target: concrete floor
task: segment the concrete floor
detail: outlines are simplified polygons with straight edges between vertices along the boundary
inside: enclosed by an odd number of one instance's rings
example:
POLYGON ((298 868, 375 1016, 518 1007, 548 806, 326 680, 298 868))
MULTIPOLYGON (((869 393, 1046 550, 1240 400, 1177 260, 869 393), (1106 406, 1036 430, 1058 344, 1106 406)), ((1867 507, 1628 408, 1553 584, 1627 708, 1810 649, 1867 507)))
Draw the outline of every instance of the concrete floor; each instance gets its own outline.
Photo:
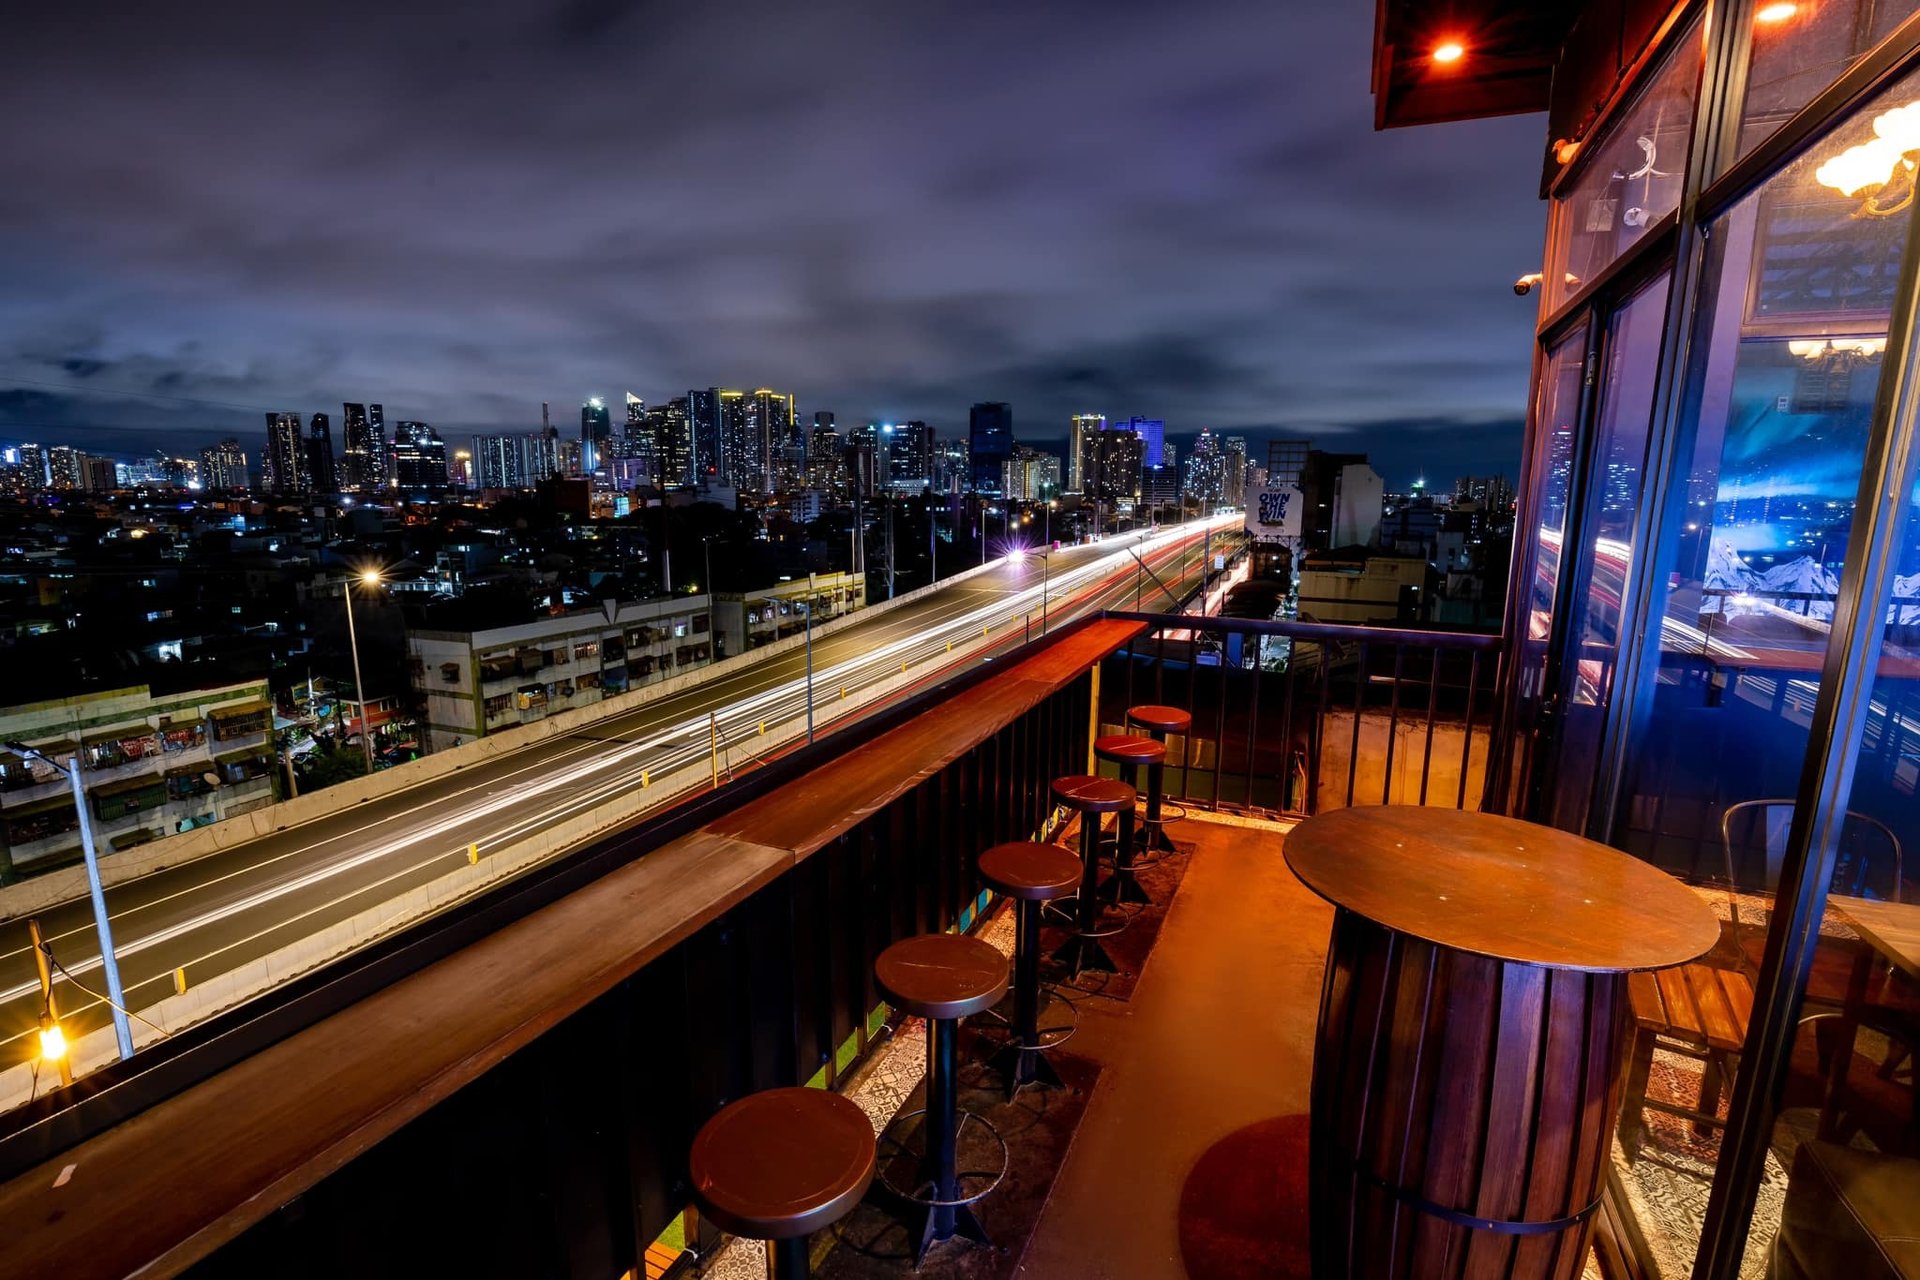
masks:
POLYGON ((1307 1110, 1315 1023, 1332 910, 1296 880, 1283 862, 1280 827, 1208 819, 1182 823, 1173 834, 1197 847, 1140 983, 1127 1003, 1093 998, 1082 1003, 1081 1028, 1070 1048, 1102 1062, 1103 1074, 1021 1268, 1027 1276, 1185 1280, 1176 1224, 1182 1185, 1196 1161, 1213 1144, 1247 1124, 1307 1110))

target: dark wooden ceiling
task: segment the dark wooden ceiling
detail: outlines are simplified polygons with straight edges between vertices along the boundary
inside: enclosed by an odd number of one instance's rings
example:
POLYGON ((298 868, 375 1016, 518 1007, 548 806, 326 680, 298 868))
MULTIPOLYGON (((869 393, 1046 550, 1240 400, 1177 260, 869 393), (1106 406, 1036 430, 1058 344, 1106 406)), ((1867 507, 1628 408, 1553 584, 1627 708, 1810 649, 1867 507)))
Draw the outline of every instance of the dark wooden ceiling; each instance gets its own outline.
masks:
POLYGON ((1377 129, 1547 110, 1549 103, 1553 72, 1569 28, 1582 5, 1564 0, 1508 0, 1377 0, 1372 77, 1377 129), (1433 49, 1450 40, 1464 45, 1465 55, 1449 65, 1433 61, 1433 49))

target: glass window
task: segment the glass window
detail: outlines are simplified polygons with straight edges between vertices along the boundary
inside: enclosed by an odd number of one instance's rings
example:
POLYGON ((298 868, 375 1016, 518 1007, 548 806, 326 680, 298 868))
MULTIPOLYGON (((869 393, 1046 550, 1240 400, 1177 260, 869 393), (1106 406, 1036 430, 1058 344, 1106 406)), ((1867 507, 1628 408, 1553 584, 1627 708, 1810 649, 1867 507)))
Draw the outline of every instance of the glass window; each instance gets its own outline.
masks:
MULTIPOLYGON (((1773 905, 1853 521, 1902 250, 1911 220, 1834 181, 1833 161, 1875 138, 1875 120, 1920 96, 1920 76, 1911 76, 1852 116, 1710 226, 1672 505, 1662 516, 1662 590, 1646 631, 1648 684, 1636 692, 1635 745, 1613 831, 1615 843, 1696 884, 1723 921, 1722 944, 1707 957, 1634 992, 1635 1037, 1614 1172, 1663 1275, 1690 1271, 1747 1033, 1769 914, 1773 905)), ((1862 895, 1890 900, 1900 880, 1893 848, 1920 838, 1908 689, 1877 700, 1854 805, 1887 826, 1853 823, 1843 840, 1842 869, 1862 895)), ((1823 1129, 1823 1065, 1835 1061, 1836 1017, 1804 1023, 1753 1220, 1743 1275, 1767 1275, 1768 1252, 1799 1183, 1790 1177, 1804 1142, 1823 1129)), ((1902 610, 1920 582, 1920 552, 1909 547, 1890 620, 1886 666, 1906 672, 1920 609, 1902 610)), ((1809 1014, 1847 983, 1859 949, 1835 931, 1806 999, 1809 1014)), ((1880 1057, 1856 1075, 1864 1090, 1886 1060, 1880 1057)), ((1909 1106, 1912 1082, 1894 1070, 1909 1106)), ((1819 1191, 1809 1174, 1801 1202, 1819 1191)), ((1885 1036, 1866 1051, 1892 1052, 1885 1036)), ((1845 1214, 1826 1200, 1816 1214, 1845 1214)))
POLYGON ((1542 697, 1560 566, 1561 541, 1566 524, 1588 332, 1584 324, 1548 350, 1540 373, 1531 425, 1532 454, 1527 492, 1533 495, 1532 561, 1521 574, 1521 610, 1515 647, 1518 701, 1513 745, 1516 753, 1511 784, 1514 796, 1525 790, 1525 762, 1542 697))
MULTIPOLYGON (((1567 713, 1560 731, 1559 776, 1566 781, 1591 775, 1616 663, 1622 596, 1633 562, 1633 525, 1638 511, 1670 278, 1664 274, 1635 295, 1615 314, 1610 323, 1596 427, 1593 474, 1588 483, 1588 515, 1581 568, 1586 580, 1579 588, 1569 629, 1577 643, 1565 675, 1567 713)), ((1569 830, 1584 827, 1589 793, 1570 784, 1555 789, 1549 820, 1569 830)))
POLYGON ((1694 28, 1677 40, 1661 65, 1635 97, 1580 158, 1581 168, 1567 189, 1555 197, 1550 216, 1548 267, 1544 270, 1544 313, 1550 313, 1633 245, 1653 223, 1679 206, 1700 71, 1701 41, 1694 28))
POLYGON ((1761 0, 1756 5, 1749 41, 1749 66, 1738 145, 1739 154, 1744 156, 1817 96, 1920 7, 1916 0, 1761 0))

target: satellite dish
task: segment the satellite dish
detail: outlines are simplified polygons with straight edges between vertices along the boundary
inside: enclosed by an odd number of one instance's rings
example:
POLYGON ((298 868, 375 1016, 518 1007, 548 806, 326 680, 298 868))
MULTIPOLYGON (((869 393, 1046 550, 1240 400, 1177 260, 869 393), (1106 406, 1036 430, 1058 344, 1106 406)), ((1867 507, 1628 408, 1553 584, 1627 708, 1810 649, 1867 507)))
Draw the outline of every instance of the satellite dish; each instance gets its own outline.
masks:
POLYGON ((201 779, 209 785, 216 787, 220 784, 220 778, 216 773, 209 771, 201 774, 201 779))

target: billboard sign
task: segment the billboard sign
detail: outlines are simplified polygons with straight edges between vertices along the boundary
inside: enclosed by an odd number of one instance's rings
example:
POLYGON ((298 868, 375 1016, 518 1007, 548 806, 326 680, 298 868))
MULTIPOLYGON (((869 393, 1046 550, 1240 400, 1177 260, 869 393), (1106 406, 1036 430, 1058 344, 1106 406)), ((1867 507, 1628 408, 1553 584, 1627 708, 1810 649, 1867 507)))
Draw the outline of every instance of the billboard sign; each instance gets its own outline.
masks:
POLYGON ((1291 485, 1278 485, 1266 488, 1253 495, 1254 500, 1246 506, 1245 529, 1255 540, 1297 539, 1302 533, 1302 494, 1298 487, 1291 485))

